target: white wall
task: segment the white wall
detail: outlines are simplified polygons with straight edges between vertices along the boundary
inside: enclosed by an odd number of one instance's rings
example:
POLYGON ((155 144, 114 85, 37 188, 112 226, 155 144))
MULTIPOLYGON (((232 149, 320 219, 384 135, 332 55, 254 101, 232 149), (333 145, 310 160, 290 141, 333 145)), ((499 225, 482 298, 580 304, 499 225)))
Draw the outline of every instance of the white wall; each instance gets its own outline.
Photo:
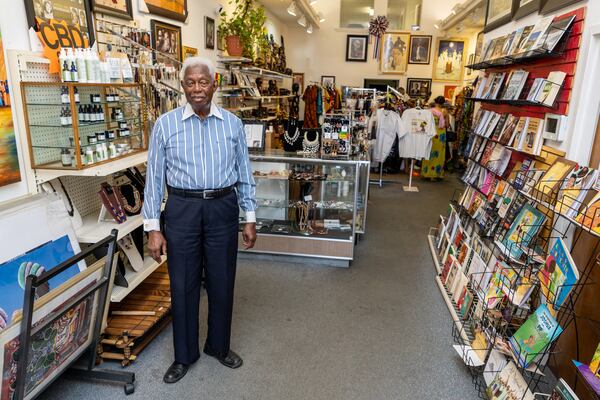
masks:
MULTIPOLYGON (((414 78, 431 78, 433 69, 433 57, 439 33, 433 26, 437 21, 448 16, 453 6, 463 1, 455 0, 423 0, 421 24, 421 30, 414 34, 425 35, 433 35, 432 48, 432 59, 429 65, 417 65, 409 64, 406 74, 380 74, 378 60, 373 59, 372 55, 373 43, 369 43, 369 52, 367 62, 345 62, 346 40, 348 34, 368 34, 367 30, 345 29, 339 29, 340 5, 340 0, 318 1, 316 8, 324 14, 326 21, 322 23, 320 29, 315 29, 312 35, 307 34, 299 25, 293 24, 289 29, 287 52, 288 62, 295 72, 305 72, 305 82, 314 81, 320 82, 321 75, 331 75, 336 76, 336 85, 341 86, 349 86, 362 87, 364 78, 377 79, 392 79, 400 81, 401 86, 405 86, 407 77, 414 78)), ((375 0, 375 15, 385 15, 387 11, 387 0, 375 0)), ((443 94, 445 85, 457 85, 453 83, 433 83, 432 91, 434 96, 443 94)), ((474 52, 476 35, 468 36, 469 42, 469 51, 467 55, 474 52)))

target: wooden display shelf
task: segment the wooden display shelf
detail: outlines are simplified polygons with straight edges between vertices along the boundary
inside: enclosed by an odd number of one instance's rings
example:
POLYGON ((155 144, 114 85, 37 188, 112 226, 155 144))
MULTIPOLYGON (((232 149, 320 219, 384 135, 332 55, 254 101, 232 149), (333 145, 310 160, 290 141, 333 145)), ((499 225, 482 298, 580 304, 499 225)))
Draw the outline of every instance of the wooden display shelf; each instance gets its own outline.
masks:
POLYGON ((158 263, 149 257, 144 257, 144 266, 142 270, 138 271, 127 270, 125 277, 128 283, 129 287, 114 286, 111 295, 111 302, 120 302, 127 296, 139 287, 146 283, 146 279, 156 270, 162 265, 165 265, 166 256, 162 256, 162 262, 158 263))
POLYGON ((120 302, 111 304, 107 321, 107 326, 102 337, 99 352, 100 357, 106 360, 118 360, 125 367, 137 358, 139 354, 170 321, 171 300, 170 293, 170 284, 166 262, 164 263, 120 302), (129 315, 115 315, 120 312, 129 315))

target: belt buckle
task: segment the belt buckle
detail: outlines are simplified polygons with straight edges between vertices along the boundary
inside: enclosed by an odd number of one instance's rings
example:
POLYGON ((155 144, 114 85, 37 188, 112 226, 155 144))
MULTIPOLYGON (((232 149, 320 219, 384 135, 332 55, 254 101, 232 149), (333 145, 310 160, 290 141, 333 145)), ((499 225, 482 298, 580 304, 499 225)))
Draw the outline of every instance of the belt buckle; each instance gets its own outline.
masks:
POLYGON ((203 199, 207 199, 207 192, 206 190, 202 192, 202 197, 203 199))

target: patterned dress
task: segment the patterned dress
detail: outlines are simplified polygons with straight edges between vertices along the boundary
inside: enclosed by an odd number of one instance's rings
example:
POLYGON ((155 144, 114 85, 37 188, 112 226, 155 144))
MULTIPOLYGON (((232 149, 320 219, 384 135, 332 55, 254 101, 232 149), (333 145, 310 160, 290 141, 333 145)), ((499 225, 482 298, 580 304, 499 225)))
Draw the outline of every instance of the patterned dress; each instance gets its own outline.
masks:
POLYGON ((437 178, 440 179, 444 177, 445 150, 446 144, 446 127, 442 124, 440 128, 440 118, 444 117, 436 110, 432 110, 436 124, 437 135, 432 138, 432 146, 429 160, 423 160, 421 168, 421 177, 433 179, 437 178))

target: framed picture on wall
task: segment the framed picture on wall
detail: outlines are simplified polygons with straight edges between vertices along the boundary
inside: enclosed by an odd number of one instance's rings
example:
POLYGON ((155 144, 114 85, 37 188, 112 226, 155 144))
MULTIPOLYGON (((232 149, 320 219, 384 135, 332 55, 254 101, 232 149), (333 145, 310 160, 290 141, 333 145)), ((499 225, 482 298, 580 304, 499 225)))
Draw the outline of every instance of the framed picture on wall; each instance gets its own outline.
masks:
POLYGON ((177 26, 153 19, 151 21, 152 47, 157 50, 171 57, 180 61, 182 60, 182 47, 181 28, 177 26))
POLYGON ((84 38, 87 39, 90 45, 95 41, 92 14, 87 1, 81 2, 76 2, 69 0, 25 0, 25 7, 29 26, 38 30, 38 25, 36 18, 42 21, 49 21, 53 19, 59 21, 64 20, 68 26, 74 26, 78 25, 84 38))
POLYGON ((546 14, 551 13, 567 6, 580 2, 582 0, 546 0, 542 1, 541 12, 542 14, 546 14))
POLYGON ((183 60, 184 60, 190 57, 194 57, 198 55, 198 49, 193 47, 183 46, 183 60))
POLYGON ((411 78, 407 78, 407 86, 406 91, 408 95, 412 98, 426 98, 431 91, 432 79, 411 78))
POLYGON ((211 18, 207 17, 205 17, 205 48, 210 49, 214 49, 215 47, 215 20, 211 18))
POLYGON ((473 62, 469 60, 468 65, 470 65, 473 63, 482 61, 483 51, 484 37, 484 33, 483 31, 478 33, 476 40, 476 44, 473 62))
POLYGON ((293 73, 293 83, 297 83, 299 86, 299 94, 302 94, 304 91, 304 73, 293 73))
POLYGON ((461 38, 451 38, 447 39, 443 38, 438 38, 437 43, 437 48, 435 54, 433 73, 433 80, 438 81, 459 82, 463 80, 463 76, 467 47, 467 39, 461 38))
POLYGON ((429 64, 430 62, 431 45, 432 41, 432 36, 428 35, 411 35, 410 38, 408 64, 429 64))
POLYGON ((321 82, 322 86, 326 87, 330 87, 335 86, 335 76, 321 76, 321 82))
POLYGON ((517 20, 532 13, 540 10, 542 2, 542 0, 516 0, 516 9, 514 14, 513 19, 517 20))
POLYGON ((366 62, 367 60, 368 44, 369 36, 367 35, 347 35, 346 52, 346 61, 366 62))
POLYGON ((216 36, 217 44, 217 50, 224 51, 225 49, 225 42, 224 37, 222 31, 217 28, 216 36))
POLYGON ((487 0, 487 6, 485 27, 484 32, 487 32, 505 24, 511 20, 515 9, 516 2, 517 0, 487 0))
POLYGON ((138 0, 139 11, 157 15, 183 22, 186 21, 188 14, 187 0, 138 0))
POLYGON ((90 0, 93 11, 97 13, 100 13, 130 20, 133 20, 132 2, 131 0, 90 0))
POLYGON ((402 74, 406 72, 408 61, 408 46, 411 34, 403 32, 391 32, 387 32, 383 35, 382 48, 380 54, 380 71, 384 74, 402 74))

